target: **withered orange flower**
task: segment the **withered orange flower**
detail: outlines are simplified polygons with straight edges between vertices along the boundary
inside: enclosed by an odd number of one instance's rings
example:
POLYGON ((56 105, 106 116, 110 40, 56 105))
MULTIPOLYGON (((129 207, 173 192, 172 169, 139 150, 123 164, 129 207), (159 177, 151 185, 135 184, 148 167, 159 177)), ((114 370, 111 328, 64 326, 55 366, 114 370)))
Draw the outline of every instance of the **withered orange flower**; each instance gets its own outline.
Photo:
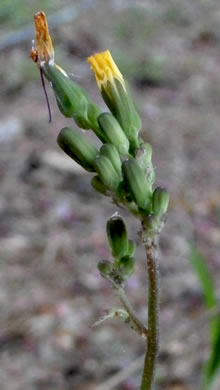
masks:
POLYGON ((50 63, 52 66, 54 63, 54 50, 51 38, 49 32, 48 24, 47 21, 45 13, 43 11, 39 11, 34 15, 35 29, 35 39, 33 47, 30 53, 30 56, 34 62, 36 62, 39 66, 44 63, 50 63))

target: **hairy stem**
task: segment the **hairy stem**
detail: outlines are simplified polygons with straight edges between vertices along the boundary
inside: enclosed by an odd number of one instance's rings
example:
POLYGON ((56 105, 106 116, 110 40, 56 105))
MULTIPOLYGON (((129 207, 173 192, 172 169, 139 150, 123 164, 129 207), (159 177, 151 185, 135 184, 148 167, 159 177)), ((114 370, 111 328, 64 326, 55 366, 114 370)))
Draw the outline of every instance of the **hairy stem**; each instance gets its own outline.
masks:
POLYGON ((123 289, 122 288, 118 288, 116 289, 115 289, 117 294, 119 297, 121 302, 128 313, 130 318, 134 325, 138 333, 142 336, 148 337, 148 331, 146 328, 138 318, 126 295, 123 289))
POLYGON ((157 245, 156 240, 151 239, 149 243, 145 243, 147 262, 147 266, 149 282, 148 303, 148 330, 147 349, 145 359, 141 385, 140 390, 152 390, 153 383, 155 370, 159 348, 159 274, 157 252, 157 245))

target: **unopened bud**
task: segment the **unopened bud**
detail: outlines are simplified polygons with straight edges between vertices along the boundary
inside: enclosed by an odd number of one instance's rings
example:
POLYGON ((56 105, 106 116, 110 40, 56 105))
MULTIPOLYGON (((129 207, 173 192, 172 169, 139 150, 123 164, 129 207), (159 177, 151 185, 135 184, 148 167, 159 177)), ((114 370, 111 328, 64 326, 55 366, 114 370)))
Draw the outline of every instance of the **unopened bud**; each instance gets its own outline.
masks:
POLYGON ((46 78, 51 82, 56 98, 58 106, 62 114, 67 117, 72 117, 75 121, 78 126, 84 129, 97 129, 98 127, 97 119, 101 112, 100 108, 93 103, 86 92, 80 87, 77 84, 61 71, 59 67, 50 65, 51 64, 46 64, 41 68, 46 78))
POLYGON ((118 175, 121 176, 121 162, 119 154, 117 148, 112 144, 105 144, 101 147, 100 151, 100 155, 102 155, 108 157, 112 164, 118 175))
POLYGON ((164 188, 158 187, 154 190, 152 198, 152 205, 153 211, 155 215, 161 216, 167 212, 167 210, 169 202, 169 194, 167 190, 164 188))
POLYGON ((116 172, 109 158, 105 156, 100 156, 96 158, 95 163, 95 169, 99 176, 101 180, 107 188, 113 191, 115 191, 117 188, 120 181, 120 178, 116 172))
POLYGON ((102 260, 98 263, 97 267, 101 275, 105 277, 105 276, 109 276, 111 274, 112 270, 112 263, 110 261, 106 260, 102 260))
POLYGON ((77 131, 68 127, 64 127, 60 132, 57 138, 57 143, 65 153, 80 165, 86 170, 91 172, 95 171, 94 165, 96 157, 98 153, 97 149, 81 134, 77 131))
POLYGON ((119 152, 119 153, 123 154, 127 154, 129 149, 129 142, 120 125, 113 115, 109 113, 102 113, 98 118, 98 122, 101 129, 104 137, 108 143, 115 145, 119 152))
POLYGON ((119 258, 127 254, 128 250, 128 240, 126 227, 124 222, 122 218, 118 215, 113 215, 107 222, 106 228, 108 237, 109 245, 112 251, 112 256, 116 258, 119 258))
POLYGON ((150 205, 151 191, 151 187, 147 180, 146 176, 143 170, 135 159, 131 159, 123 162, 122 167, 123 176, 126 184, 128 188, 130 194, 132 198, 138 206, 139 208, 147 211, 149 209, 150 205))

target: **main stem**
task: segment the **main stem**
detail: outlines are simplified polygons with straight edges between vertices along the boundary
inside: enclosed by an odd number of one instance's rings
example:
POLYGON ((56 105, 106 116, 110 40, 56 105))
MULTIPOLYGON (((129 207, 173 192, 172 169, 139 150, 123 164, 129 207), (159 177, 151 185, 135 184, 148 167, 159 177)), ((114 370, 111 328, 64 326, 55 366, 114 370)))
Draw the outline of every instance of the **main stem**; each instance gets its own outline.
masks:
POLYGON ((152 239, 145 243, 147 262, 148 277, 149 281, 148 304, 148 328, 147 349, 145 359, 141 385, 140 390, 152 390, 153 383, 155 370, 159 348, 159 273, 157 253, 157 244, 156 240, 152 239))

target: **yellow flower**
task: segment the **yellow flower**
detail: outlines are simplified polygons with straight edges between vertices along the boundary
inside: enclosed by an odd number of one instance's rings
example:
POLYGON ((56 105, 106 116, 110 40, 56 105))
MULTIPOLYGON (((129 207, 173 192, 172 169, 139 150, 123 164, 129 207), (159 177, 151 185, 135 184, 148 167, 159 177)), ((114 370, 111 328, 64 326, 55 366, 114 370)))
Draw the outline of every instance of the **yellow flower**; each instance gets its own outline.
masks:
POLYGON ((120 82, 126 92, 126 90, 125 83, 122 75, 114 61, 109 50, 106 50, 106 51, 99 53, 89 57, 88 60, 95 75, 98 86, 100 90, 102 90, 102 86, 108 95, 108 82, 112 83, 110 84, 115 84, 115 79, 116 79, 120 82))
POLYGON ((121 126, 127 138, 130 142, 130 149, 133 150, 139 145, 138 140, 138 133, 141 127, 141 121, 133 102, 127 85, 122 75, 114 61, 108 49, 107 51, 90 56, 88 60, 94 73, 99 89, 106 104, 121 126))
POLYGON ((30 56, 34 62, 35 62, 40 66, 45 63, 48 63, 52 65, 54 64, 54 50, 51 38, 49 32, 48 24, 47 21, 45 13, 43 11, 39 11, 34 15, 35 29, 35 40, 34 45, 31 51, 30 56))

